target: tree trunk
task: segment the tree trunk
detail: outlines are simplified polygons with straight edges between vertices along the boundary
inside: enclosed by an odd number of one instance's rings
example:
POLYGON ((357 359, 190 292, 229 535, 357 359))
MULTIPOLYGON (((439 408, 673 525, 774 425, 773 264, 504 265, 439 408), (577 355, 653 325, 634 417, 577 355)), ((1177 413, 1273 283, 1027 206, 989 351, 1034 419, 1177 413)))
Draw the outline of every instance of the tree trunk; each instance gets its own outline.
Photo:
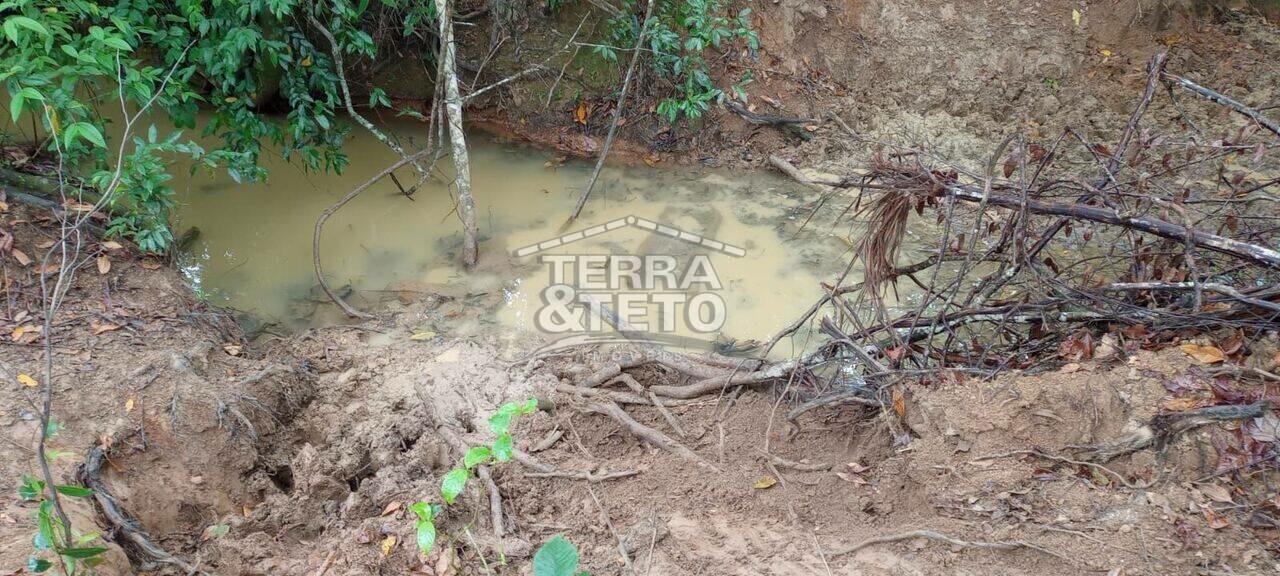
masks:
POLYGON ((452 156, 456 173, 455 182, 458 194, 458 204, 457 211, 463 225, 463 264, 469 268, 476 264, 478 256, 478 235, 475 217, 475 205, 471 190, 469 163, 462 118, 462 99, 460 95, 456 70, 456 50, 454 42, 453 29, 448 0, 435 0, 439 18, 443 77, 445 92, 445 107, 452 147, 452 156))

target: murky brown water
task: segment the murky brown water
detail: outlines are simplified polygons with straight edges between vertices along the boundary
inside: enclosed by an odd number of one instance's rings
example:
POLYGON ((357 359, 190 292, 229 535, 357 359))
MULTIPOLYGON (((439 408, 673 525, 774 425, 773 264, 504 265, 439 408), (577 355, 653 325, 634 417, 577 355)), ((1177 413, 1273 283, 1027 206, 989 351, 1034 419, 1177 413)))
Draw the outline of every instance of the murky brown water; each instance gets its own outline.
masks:
MULTIPOLYGON (((561 230, 591 166, 575 160, 553 167, 555 154, 477 134, 471 137, 473 185, 482 240, 480 268, 468 275, 457 265, 461 228, 445 185, 433 181, 408 200, 389 179, 374 186, 329 220, 321 243, 326 275, 334 287, 351 286, 355 300, 368 304, 389 290, 450 291, 463 294, 502 291, 499 307, 480 313, 498 321, 485 323, 512 339, 538 331, 535 321, 544 290, 551 282, 550 268, 535 256, 515 257, 514 250, 631 215, 742 248, 744 257, 692 246, 631 225, 547 251, 543 254, 674 254, 684 262, 693 254, 705 254, 721 286, 714 291, 726 302, 724 322, 715 333, 738 339, 765 339, 804 311, 820 293, 819 281, 830 281, 847 260, 848 241, 836 237, 849 231, 818 223, 794 240, 796 229, 808 212, 800 206, 815 194, 769 173, 730 173, 696 168, 607 168, 588 207, 576 223, 561 230)), ((245 311, 265 322, 294 327, 337 322, 343 318, 316 290, 311 258, 312 229, 317 216, 336 199, 397 159, 380 144, 357 128, 348 147, 351 165, 343 175, 308 173, 275 157, 263 161, 271 176, 265 184, 237 184, 224 175, 179 176, 174 183, 181 199, 174 230, 200 229, 180 259, 181 266, 199 293, 214 303, 245 311)), ((398 173, 402 183, 413 182, 415 174, 407 168, 398 173)), ((391 127, 405 134, 422 126, 403 124, 391 127)), ((680 322, 675 333, 689 335, 688 325, 680 322)), ((605 290, 598 297, 609 298, 619 290, 605 290)))

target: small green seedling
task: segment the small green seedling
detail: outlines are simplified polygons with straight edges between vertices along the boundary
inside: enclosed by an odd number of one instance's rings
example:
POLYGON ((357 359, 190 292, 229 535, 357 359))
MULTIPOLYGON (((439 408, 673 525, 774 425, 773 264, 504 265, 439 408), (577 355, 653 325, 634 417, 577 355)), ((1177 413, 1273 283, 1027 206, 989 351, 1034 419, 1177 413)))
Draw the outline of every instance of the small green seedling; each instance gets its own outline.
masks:
MULTIPOLYGON (((28 559, 26 569, 34 574, 48 571, 54 564, 43 554, 49 552, 60 558, 67 575, 89 572, 104 560, 100 556, 108 549, 98 546, 87 546, 99 537, 98 533, 80 534, 73 530, 71 534, 74 545, 68 545, 65 536, 68 529, 55 512, 53 499, 46 497, 46 483, 33 476, 24 475, 18 493, 22 500, 39 503, 35 515, 37 529, 33 536, 34 553, 28 559)), ((61 495, 80 498, 92 496, 93 491, 87 488, 71 485, 58 485, 53 488, 61 495)))
MULTIPOLYGON (((461 465, 450 470, 442 479, 440 489, 441 497, 446 505, 452 505, 463 492, 476 467, 495 462, 508 462, 514 455, 514 441, 509 429, 516 416, 530 414, 537 410, 537 400, 531 399, 521 403, 505 403, 489 419, 489 427, 496 437, 492 444, 472 446, 465 454, 461 465)), ((410 510, 416 515, 417 545, 422 554, 428 554, 434 546, 436 539, 435 520, 443 510, 443 506, 420 501, 411 505, 410 510)))

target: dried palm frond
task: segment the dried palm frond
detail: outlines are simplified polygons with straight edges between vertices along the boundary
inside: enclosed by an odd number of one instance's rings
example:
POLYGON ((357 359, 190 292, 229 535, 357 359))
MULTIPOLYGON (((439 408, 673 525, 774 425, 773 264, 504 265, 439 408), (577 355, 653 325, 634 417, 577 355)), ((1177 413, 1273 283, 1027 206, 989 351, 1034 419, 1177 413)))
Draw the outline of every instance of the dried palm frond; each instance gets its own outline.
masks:
POLYGON ((901 246, 910 213, 916 203, 915 196, 907 190, 890 189, 884 192, 867 207, 867 230, 858 245, 858 253, 865 266, 865 286, 874 295, 881 295, 884 283, 894 281, 897 255, 901 246))

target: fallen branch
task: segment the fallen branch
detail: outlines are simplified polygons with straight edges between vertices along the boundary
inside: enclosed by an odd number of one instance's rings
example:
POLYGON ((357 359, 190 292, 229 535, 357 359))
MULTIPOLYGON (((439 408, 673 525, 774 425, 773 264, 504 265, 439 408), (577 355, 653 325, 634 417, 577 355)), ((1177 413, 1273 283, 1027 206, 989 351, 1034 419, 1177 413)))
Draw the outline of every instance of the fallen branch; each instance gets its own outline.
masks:
POLYGON ((312 245, 313 259, 313 265, 317 280, 322 290, 331 300, 350 316, 366 319, 374 318, 373 316, 360 311, 351 306, 330 288, 324 277, 322 266, 320 248, 320 242, 324 225, 331 216, 357 196, 397 169, 418 159, 430 153, 430 149, 425 149, 403 158, 348 193, 323 211, 317 220, 314 228, 312 245))
POLYGON ((598 179, 619 127, 633 76, 641 54, 641 48, 646 39, 655 3, 655 0, 648 0, 645 14, 628 67, 610 125, 600 155, 587 186, 578 199, 574 209, 566 223, 571 222, 579 216, 598 179))
MULTIPOLYGON (((494 534, 500 538, 505 535, 505 523, 503 518, 501 494, 496 484, 492 479, 489 466, 483 464, 476 466, 477 476, 485 484, 488 495, 491 522, 493 526, 494 534)), ((469 445, 459 432, 448 426, 439 426, 438 432, 454 450, 458 452, 460 458, 469 451, 469 445)))
POLYGON ((1273 133, 1280 137, 1280 124, 1266 117, 1256 110, 1220 93, 1200 85, 1185 78, 1173 74, 1163 73, 1163 78, 1215 103, 1225 106, 1249 118, 1273 133))
POLYGON ((1035 544, 1022 541, 996 541, 992 542, 976 541, 965 541, 930 530, 922 529, 902 533, 876 537, 865 540, 857 544, 829 552, 829 556, 838 556, 853 553, 870 546, 920 538, 943 542, 956 547, 1001 550, 1029 549, 1075 564, 1071 560, 1057 553, 1035 544))
MULTIPOLYGON (((1271 268, 1280 268, 1280 252, 1259 245, 1243 242, 1197 230, 1190 230, 1184 225, 1149 217, 1129 215, 1110 208, 1080 204, 1061 204, 997 194, 991 194, 987 201, 991 205, 1012 209, 1023 209, 1031 213, 1062 216, 1137 230, 1168 239, 1191 243, 1202 248, 1253 262, 1271 268)), ((970 202, 980 202, 983 196, 982 190, 970 185, 953 183, 945 187, 955 198, 970 202)))
POLYGON ((1223 284, 1213 283, 1184 282, 1176 283, 1149 282, 1139 282, 1135 283, 1115 283, 1102 288, 1107 291, 1186 290, 1202 290, 1219 293, 1245 303, 1272 311, 1280 313, 1280 304, 1251 297, 1232 287, 1223 284))
MULTIPOLYGON (((337 73, 338 81, 341 91, 343 104, 349 116, 373 136, 403 159, 408 158, 408 154, 399 143, 375 127, 372 123, 357 112, 352 101, 350 89, 346 77, 341 48, 331 32, 313 15, 308 12, 308 20, 326 39, 331 49, 330 53, 334 61, 334 69, 337 73)), ((414 169, 419 175, 419 183, 428 179, 428 172, 415 160, 409 160, 414 169)), ((405 196, 412 196, 417 185, 406 190, 395 180, 397 186, 405 196)))

